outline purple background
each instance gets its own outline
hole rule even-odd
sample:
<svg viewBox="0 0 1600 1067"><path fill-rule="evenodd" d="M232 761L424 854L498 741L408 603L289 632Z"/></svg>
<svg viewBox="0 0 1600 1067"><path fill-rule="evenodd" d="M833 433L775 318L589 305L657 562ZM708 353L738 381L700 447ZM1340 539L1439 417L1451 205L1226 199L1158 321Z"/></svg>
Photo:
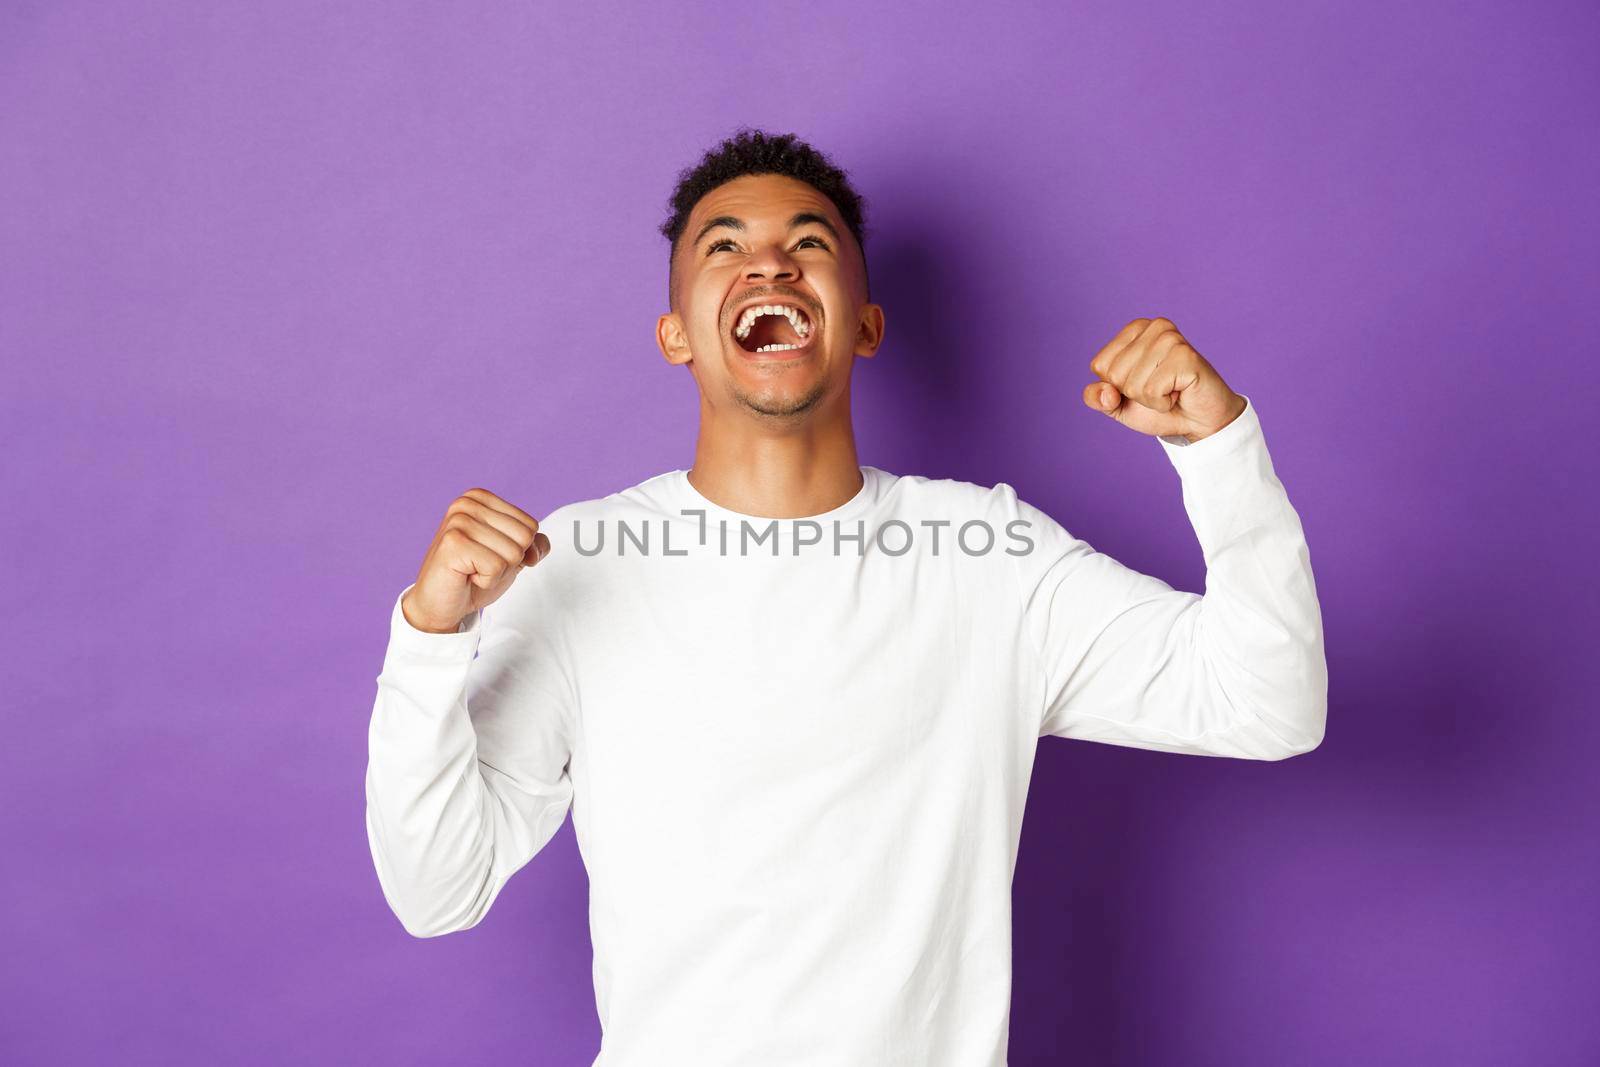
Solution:
<svg viewBox="0 0 1600 1067"><path fill-rule="evenodd" d="M856 375L861 459L893 471L1008 483L1094 545L1181 588L1201 590L1204 568L1160 447L1081 406L1090 356L1131 317L1166 314L1259 410L1276 465L1305 524L1323 605L1332 682L1328 740L1312 755L1278 764L1169 755L1052 739L1041 744L1017 868L1011 1064L1594 1064L1600 1052L1595 1004L1600 935L1595 519L1600 9L1590 3L1163 3L890 6L230 4L0 5L0 329L5 547L0 1059L7 1063L589 1063L597 1050L584 875L569 822L472 931L425 942L406 936L380 896L362 824L366 731L393 598L412 578L449 500L480 483L538 514L693 462L695 387L653 344L667 273L660 223L675 173L741 123L801 134L847 168L869 201L869 255L888 339Z"/></svg>

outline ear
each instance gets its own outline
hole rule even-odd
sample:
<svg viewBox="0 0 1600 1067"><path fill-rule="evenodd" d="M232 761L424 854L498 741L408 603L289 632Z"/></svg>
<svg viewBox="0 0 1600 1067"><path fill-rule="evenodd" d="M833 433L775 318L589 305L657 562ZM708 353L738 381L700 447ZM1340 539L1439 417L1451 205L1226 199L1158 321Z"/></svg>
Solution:
<svg viewBox="0 0 1600 1067"><path fill-rule="evenodd" d="M686 332L677 313L673 312L661 315L658 319L656 335L658 346L669 364L682 365L691 362L691 354Z"/></svg>
<svg viewBox="0 0 1600 1067"><path fill-rule="evenodd" d="M868 303L862 306L860 320L855 340L854 355L868 359L874 355L881 344L884 332L884 316L882 306Z"/></svg>

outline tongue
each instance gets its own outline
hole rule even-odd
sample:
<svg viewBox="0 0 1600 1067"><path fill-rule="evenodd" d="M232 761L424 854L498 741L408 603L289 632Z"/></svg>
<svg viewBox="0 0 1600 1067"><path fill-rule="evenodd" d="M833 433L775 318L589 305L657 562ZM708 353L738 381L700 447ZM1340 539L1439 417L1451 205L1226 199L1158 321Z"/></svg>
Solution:
<svg viewBox="0 0 1600 1067"><path fill-rule="evenodd" d="M801 339L785 316L763 315L756 319L749 334L740 342L748 351L754 351L765 345L774 344L800 344Z"/></svg>

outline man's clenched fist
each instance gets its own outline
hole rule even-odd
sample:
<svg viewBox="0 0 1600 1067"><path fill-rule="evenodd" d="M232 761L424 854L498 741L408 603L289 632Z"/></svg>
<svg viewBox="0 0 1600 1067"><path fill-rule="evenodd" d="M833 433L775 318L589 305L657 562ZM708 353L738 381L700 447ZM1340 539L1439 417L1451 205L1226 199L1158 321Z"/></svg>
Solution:
<svg viewBox="0 0 1600 1067"><path fill-rule="evenodd" d="M427 553L414 586L402 599L401 610L410 625L425 632L454 633L465 616L494 602L507 590L523 567L534 565L547 555L551 546L548 536L538 531L538 520L483 488L472 488L451 503Z"/></svg>
<svg viewBox="0 0 1600 1067"><path fill-rule="evenodd" d="M1220 430L1246 409L1245 399L1232 391L1208 362L1185 339L1170 320L1161 317L1134 319L1097 353L1089 367L1099 380L1083 389L1083 401L1089 406L1142 433L1160 436L1183 436L1192 443Z"/></svg>

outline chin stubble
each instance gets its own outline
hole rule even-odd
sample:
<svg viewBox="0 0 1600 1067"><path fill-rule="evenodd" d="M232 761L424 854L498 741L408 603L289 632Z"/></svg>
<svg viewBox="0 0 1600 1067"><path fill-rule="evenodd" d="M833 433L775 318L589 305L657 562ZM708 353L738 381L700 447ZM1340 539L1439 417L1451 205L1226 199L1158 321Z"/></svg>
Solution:
<svg viewBox="0 0 1600 1067"><path fill-rule="evenodd" d="M774 417L787 417L801 414L816 406L826 394L825 382L816 382L813 387L800 397L792 399L781 397L772 397L736 392L736 399L746 407L761 414Z"/></svg>

